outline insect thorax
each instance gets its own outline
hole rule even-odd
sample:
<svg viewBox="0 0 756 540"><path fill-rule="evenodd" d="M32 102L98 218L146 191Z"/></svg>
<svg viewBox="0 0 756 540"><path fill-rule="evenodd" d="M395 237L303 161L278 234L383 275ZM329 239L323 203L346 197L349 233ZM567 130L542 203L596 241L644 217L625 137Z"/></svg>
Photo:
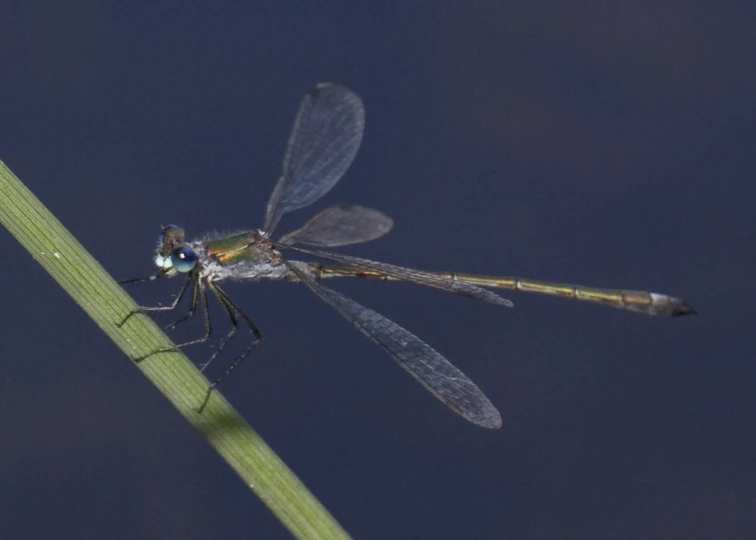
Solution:
<svg viewBox="0 0 756 540"><path fill-rule="evenodd" d="M290 272L282 263L281 254L273 248L267 236L257 231L249 231L227 237L208 240L203 243L197 243L195 248L200 255L202 264L202 274L213 280L229 279L280 279L288 276Z"/></svg>

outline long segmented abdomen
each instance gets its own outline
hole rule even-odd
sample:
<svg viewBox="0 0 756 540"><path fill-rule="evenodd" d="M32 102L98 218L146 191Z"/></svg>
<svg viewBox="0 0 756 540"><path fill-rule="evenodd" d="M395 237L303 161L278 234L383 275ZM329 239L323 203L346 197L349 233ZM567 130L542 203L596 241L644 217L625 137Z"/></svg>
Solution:
<svg viewBox="0 0 756 540"><path fill-rule="evenodd" d="M535 293L601 304L610 307L632 311L648 315L673 317L696 314L695 308L682 299L663 294L643 291L598 288L513 277L501 277L456 273L437 273L438 277L484 287ZM311 264L310 269L317 278L353 277L396 281L397 279L375 272L353 268Z"/></svg>

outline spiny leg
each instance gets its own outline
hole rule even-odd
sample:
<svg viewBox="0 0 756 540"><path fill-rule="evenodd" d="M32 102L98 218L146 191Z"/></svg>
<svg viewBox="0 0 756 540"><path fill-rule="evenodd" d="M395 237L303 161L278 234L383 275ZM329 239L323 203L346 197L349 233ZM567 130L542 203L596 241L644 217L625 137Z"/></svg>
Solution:
<svg viewBox="0 0 756 540"><path fill-rule="evenodd" d="M249 329L252 334L254 339L248 346L246 351L213 383L213 386L217 385L221 380L237 367L240 362L259 344L262 338L262 333L251 320L230 298L217 284L210 284L215 293L221 296L229 308L235 312L242 319Z"/></svg>
<svg viewBox="0 0 756 540"><path fill-rule="evenodd" d="M230 316L234 327L225 340L220 346L221 347L233 336L236 330L236 317L232 314L236 314L247 326L255 339L249 344L247 348L224 372L209 385L204 401L198 410L199 413L203 412L215 387L238 366L246 357L260 342L262 338L262 333L251 320L230 298L217 284L209 282L208 286L219 300ZM207 367L208 362L204 367Z"/></svg>
<svg viewBox="0 0 756 540"><path fill-rule="evenodd" d="M227 304L224 299L216 294L213 286L210 286L211 291L216 295L216 298L228 317L231 324L231 328L225 337L220 340L216 350L205 363L200 365L200 371L204 372L235 334L238 327L238 321L233 309L229 306Z"/></svg>
<svg viewBox="0 0 756 540"><path fill-rule="evenodd" d="M204 316L205 328L205 335L199 338L175 345L175 346L158 349L147 354L147 355L134 359L137 363L155 354L169 352L175 352L187 346L206 342L211 337L212 331L212 327L209 314L209 308L204 284L201 279L197 278L195 281L195 289L194 296L196 299L196 291L199 290L199 298L201 299ZM196 309L195 305L192 309Z"/></svg>
<svg viewBox="0 0 756 540"><path fill-rule="evenodd" d="M118 328L122 327L133 315L154 311L169 311L175 309L182 299L189 284L193 277L190 273L185 279L177 295L172 303L168 306L138 306L137 309L131 311L120 323L115 323ZM135 283L157 279L165 274L162 272L148 278L140 278L118 282L121 284Z"/></svg>
<svg viewBox="0 0 756 540"><path fill-rule="evenodd" d="M160 270L155 274L147 277L139 278L134 278L118 281L118 284L124 285L129 284L134 284L143 282L148 281L153 281L160 278L165 276L166 274L165 270Z"/></svg>
<svg viewBox="0 0 756 540"><path fill-rule="evenodd" d="M190 306L190 308L186 314L177 320L170 324L164 327L165 330L171 330L180 324L188 320L196 311L198 303L198 295L199 287L195 286L193 289L192 300Z"/></svg>

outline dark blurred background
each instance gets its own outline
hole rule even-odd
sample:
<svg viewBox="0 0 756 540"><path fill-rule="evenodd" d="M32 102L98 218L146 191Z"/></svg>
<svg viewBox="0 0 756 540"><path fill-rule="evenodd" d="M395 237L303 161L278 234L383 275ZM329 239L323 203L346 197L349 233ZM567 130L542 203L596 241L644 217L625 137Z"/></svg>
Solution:
<svg viewBox="0 0 756 540"><path fill-rule="evenodd" d="M436 347L480 385L502 412L503 428L494 432L477 428L449 411L307 289L286 283L231 284L227 290L265 332L264 344L223 386L224 393L352 534L359 538L696 539L756 537L756 366L754 362L754 179L756 175L756 6L751 2L454 2L9 2L0 6L0 156L116 278L150 274L154 238L163 223L181 223L192 237L208 231L260 226L299 99L314 82L334 81L354 89L366 102L367 124L362 149L343 181L316 206L287 216L279 230L293 228L330 203L351 202L378 208L397 220L391 235L348 252L420 268L536 277L600 286L646 289L683 296L700 310L699 318L658 319L557 299L513 294L514 311L406 284L343 282L330 285L401 323ZM0 336L0 528L3 538L287 538L286 530L9 234L1 231L3 314ZM167 302L179 283L169 282L132 290L141 303ZM209 352L199 347L188 352L199 363Z"/></svg>

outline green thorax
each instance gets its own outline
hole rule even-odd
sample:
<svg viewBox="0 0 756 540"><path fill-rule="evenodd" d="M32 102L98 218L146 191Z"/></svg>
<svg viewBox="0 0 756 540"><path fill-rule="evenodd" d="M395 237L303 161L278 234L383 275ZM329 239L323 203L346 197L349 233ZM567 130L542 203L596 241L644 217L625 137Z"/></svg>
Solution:
<svg viewBox="0 0 756 540"><path fill-rule="evenodd" d="M205 245L207 255L215 260L222 266L230 266L243 261L248 261L256 263L271 260L272 249L268 239L255 232L245 232L239 234L224 238L208 241Z"/></svg>

